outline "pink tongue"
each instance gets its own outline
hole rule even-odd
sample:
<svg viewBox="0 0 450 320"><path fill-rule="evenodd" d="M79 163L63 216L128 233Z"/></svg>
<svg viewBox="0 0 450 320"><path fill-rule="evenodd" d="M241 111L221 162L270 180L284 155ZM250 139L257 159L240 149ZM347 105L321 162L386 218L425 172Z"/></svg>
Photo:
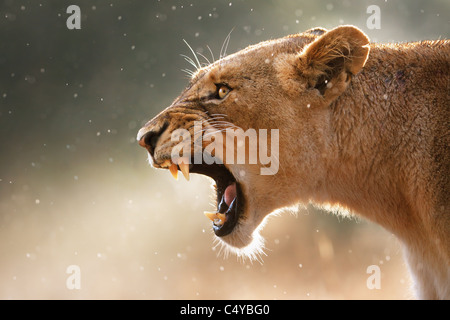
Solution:
<svg viewBox="0 0 450 320"><path fill-rule="evenodd" d="M225 189L224 196L225 201L228 206L229 207L236 196L236 184L234 183L230 185Z"/></svg>

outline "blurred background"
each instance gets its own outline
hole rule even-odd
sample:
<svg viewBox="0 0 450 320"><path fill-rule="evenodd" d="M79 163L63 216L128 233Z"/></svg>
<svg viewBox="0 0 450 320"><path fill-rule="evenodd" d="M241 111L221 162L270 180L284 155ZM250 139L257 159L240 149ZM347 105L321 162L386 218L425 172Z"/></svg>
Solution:
<svg viewBox="0 0 450 320"><path fill-rule="evenodd" d="M294 215L287 213L274 217L262 232L267 248L264 263L244 261L230 255L226 260L214 247L210 221L204 217L203 211L210 210L210 182L207 178L193 175L189 183L182 179L175 181L168 172L155 170L148 165L146 152L135 141L137 131L144 123L170 104L187 84L187 76L180 70L191 67L179 54L191 55L184 39L198 52L208 55L207 45L217 57L228 33L232 30L228 54L252 44L319 26L331 28L341 24L355 24L377 42L448 38L450 33L450 2L446 0L420 1L405 0L247 1L238 0L216 1L127 1L123 0L91 1L1 0L0 8L0 299L407 299L412 297L407 269L402 258L402 249L395 237L379 227L363 220L337 217L309 206ZM70 30L66 27L67 7L74 4L81 8L81 30ZM76 264L81 270L81 289L70 290L66 285L67 267ZM367 28L367 7L374 4L381 8L381 28L372 30ZM381 271L381 288L370 290L366 284L369 265L378 265Z"/></svg>

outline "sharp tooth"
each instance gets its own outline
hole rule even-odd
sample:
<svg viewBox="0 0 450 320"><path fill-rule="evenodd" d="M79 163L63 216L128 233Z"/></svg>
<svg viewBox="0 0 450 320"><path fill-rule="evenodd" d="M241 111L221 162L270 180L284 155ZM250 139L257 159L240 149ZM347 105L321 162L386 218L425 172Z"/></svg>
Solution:
<svg viewBox="0 0 450 320"><path fill-rule="evenodd" d="M184 158L180 158L178 162L178 165L183 174L187 181L189 181L189 162L188 160Z"/></svg>
<svg viewBox="0 0 450 320"><path fill-rule="evenodd" d="M169 168L169 170L172 175L175 179L176 180L178 180L178 169L176 164L172 163Z"/></svg>
<svg viewBox="0 0 450 320"><path fill-rule="evenodd" d="M226 215L222 213L216 212L207 212L205 211L204 213L206 217L210 219L215 225L220 226L224 224L226 220Z"/></svg>
<svg viewBox="0 0 450 320"><path fill-rule="evenodd" d="M170 167L172 163L170 159L166 159L160 166L164 168Z"/></svg>
<svg viewBox="0 0 450 320"><path fill-rule="evenodd" d="M205 211L204 213L206 217L210 219L211 221L215 221L213 220L217 219L217 213L213 212L207 212Z"/></svg>
<svg viewBox="0 0 450 320"><path fill-rule="evenodd" d="M217 213L217 217L220 219L221 223L221 224L225 223L226 219L226 214L221 213Z"/></svg>

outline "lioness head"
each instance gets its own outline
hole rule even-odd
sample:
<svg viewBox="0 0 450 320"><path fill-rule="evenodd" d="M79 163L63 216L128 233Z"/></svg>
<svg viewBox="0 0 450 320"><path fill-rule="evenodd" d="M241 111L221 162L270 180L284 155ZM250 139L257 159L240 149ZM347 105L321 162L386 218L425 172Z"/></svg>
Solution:
<svg viewBox="0 0 450 320"><path fill-rule="evenodd" d="M364 65L369 53L368 38L357 28L350 26L342 26L329 31L319 28L302 33L260 43L228 56L198 70L193 76L188 86L172 104L149 122L139 132L137 138L140 144L148 150L150 160L155 168L169 169L175 177L179 170L188 178L190 173L204 174L214 180L217 199L217 211L206 215L213 220L213 228L217 237L239 252L251 243L260 242L258 228L266 216L279 208L293 205L300 201L309 202L324 179L324 170L327 165L327 148L328 126L326 121L330 106L346 89L354 75L358 73ZM256 134L258 143L265 142L268 146L245 147L246 162L233 161L237 148L231 156L227 153L230 146L227 129L238 129L245 133L251 132ZM197 161L203 154L215 142L215 156L221 161ZM269 154L272 163L264 162L261 156ZM245 135L244 143L255 136ZM214 133L214 138L206 137L207 133ZM262 141L258 135L265 135ZM204 135L200 144L196 143ZM252 152L257 154L252 158ZM233 138L231 144L236 142Z"/></svg>

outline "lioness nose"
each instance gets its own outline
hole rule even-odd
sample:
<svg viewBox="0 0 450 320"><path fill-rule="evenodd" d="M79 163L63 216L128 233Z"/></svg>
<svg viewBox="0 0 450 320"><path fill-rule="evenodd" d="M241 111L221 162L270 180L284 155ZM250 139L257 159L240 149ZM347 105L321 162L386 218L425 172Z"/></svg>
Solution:
<svg viewBox="0 0 450 320"><path fill-rule="evenodd" d="M153 155L155 149L157 144L158 140L167 127L168 126L164 125L158 130L154 130L147 128L149 127L144 127L140 129L137 135L137 139L139 143L139 145L147 149L150 154Z"/></svg>

